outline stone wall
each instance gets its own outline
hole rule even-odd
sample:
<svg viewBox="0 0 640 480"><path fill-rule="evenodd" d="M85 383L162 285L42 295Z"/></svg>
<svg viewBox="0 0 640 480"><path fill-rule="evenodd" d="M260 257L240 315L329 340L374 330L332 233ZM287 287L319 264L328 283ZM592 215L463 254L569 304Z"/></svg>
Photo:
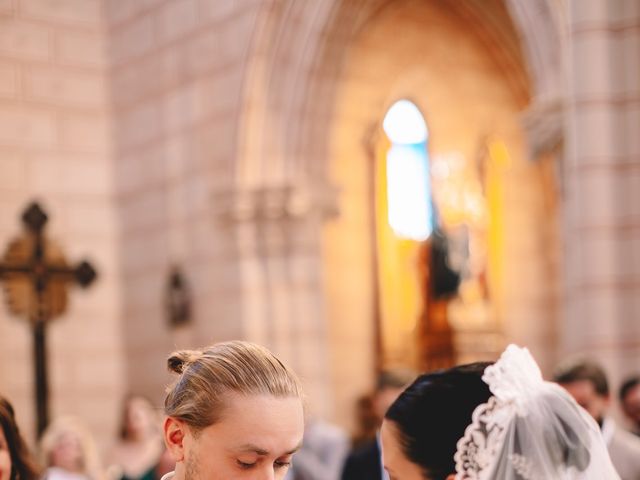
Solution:
<svg viewBox="0 0 640 480"><path fill-rule="evenodd" d="M111 0L106 2L114 132L113 138L116 204L120 222L121 265L124 290L123 331L127 359L126 384L130 390L146 394L158 404L163 397L163 386L170 380L165 371L165 358L174 348L200 346L223 340L243 337L241 313L242 297L238 286L239 264L235 251L237 242L234 231L217 213L226 194L233 194L237 127L245 65L259 2L184 0L145 2ZM167 282L172 265L180 266L192 292L193 317L191 325L177 329L170 329L165 310Z"/></svg>
<svg viewBox="0 0 640 480"><path fill-rule="evenodd" d="M61 246L71 263L87 256L99 273L98 281L87 291L74 290L71 295L68 313L54 322L49 330L51 418L65 413L79 415L97 432L113 432L118 416L117 399L122 391L123 360L118 267L117 225L110 148L106 38L102 3L96 0L66 0L59 2L44 0L5 0L0 3L0 244L4 245L22 231L19 217L28 202L36 198L49 214L48 235ZM34 428L31 339L26 322L9 317L4 305L0 310L0 383L2 392L14 402L23 428L31 434Z"/></svg>
<svg viewBox="0 0 640 480"><path fill-rule="evenodd" d="M564 219L567 283L567 319L563 333L563 350L569 353L595 353L605 364L616 388L623 375L638 371L640 352L639 292L640 288L640 144L638 133L640 129L640 6L635 0L593 1L569 1L568 33L571 47L567 54L568 77L566 169L567 195Z"/></svg>
<svg viewBox="0 0 640 480"><path fill-rule="evenodd" d="M126 390L146 394L159 404L168 380L163 361L170 350L239 337L266 343L296 368L307 384L314 411L349 427L355 398L372 385L375 360L368 168L383 114L395 99L409 96L422 108L432 135L431 153L437 155L458 147L467 158L476 154L480 136L494 133L505 142L513 163L502 173L503 223L502 261L492 281L505 338L531 345L547 370L562 353L596 351L618 381L638 360L638 210L638 80L639 14L636 0L576 0L565 7L543 0L445 2L328 0L315 2L259 0L0 0L0 244L5 244L20 231L18 215L32 197L41 200L51 217L49 232L72 260L87 256L98 268L100 279L88 292L73 292L69 313L50 328L52 414L76 413L87 421L105 445L117 426L119 401ZM32 432L31 338L24 322L9 317L0 308L0 389L14 400L23 428ZM180 265L191 288L194 310L191 325L177 329L168 327L164 305L166 285L171 266ZM552 217L559 204L565 205L561 219L565 264L559 254L560 232ZM527 118L535 124L524 139L519 116L528 107ZM562 185L555 174L565 138ZM559 284L563 265L568 275L564 291ZM516 36L529 58L520 58ZM504 5L518 21L515 31ZM566 304L566 321L557 313Z"/></svg>

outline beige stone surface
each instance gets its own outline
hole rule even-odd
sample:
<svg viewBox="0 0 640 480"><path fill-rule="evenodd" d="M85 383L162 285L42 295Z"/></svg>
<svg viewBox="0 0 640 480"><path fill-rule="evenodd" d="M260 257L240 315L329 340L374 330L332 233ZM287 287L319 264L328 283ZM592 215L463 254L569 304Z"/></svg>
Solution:
<svg viewBox="0 0 640 480"><path fill-rule="evenodd" d="M587 2L569 2L574 19L569 34L574 48L570 63L569 80L575 106L568 111L567 159L572 171L567 177L566 224L566 239L567 303L562 346L566 351L596 354L604 362L615 383L632 369L629 362L636 364L640 348L637 318L638 258L638 220L637 216L638 192L637 144L635 132L640 124L636 114L639 73L636 67L637 36L638 4L632 1L606 2L594 0Z"/></svg>
<svg viewBox="0 0 640 480"><path fill-rule="evenodd" d="M393 100L410 97L426 115L432 156L455 152L475 159L482 138L491 135L505 142L511 165L499 174L502 213L498 260L489 274L493 304L504 340L527 344L541 359L545 373L564 354L589 351L606 363L615 383L640 359L639 286L640 124L639 9L637 0L506 0L446 2L321 0L316 2L251 0L0 0L0 246L19 233L18 214L30 199L40 198L51 216L49 232L73 261L87 256L101 275L90 291L72 291L69 313L50 326L52 414L75 413L88 422L104 448L114 436L121 394L134 389L160 403L169 376L164 369L166 354L176 347L190 347L240 337L265 343L295 367L307 386L313 412L352 428L354 399L372 385L374 368L374 307L368 146L378 146L381 120ZM24 430L33 431L30 337L25 323L0 313L0 386L15 401ZM164 303L167 275L174 264L182 267L193 293L193 323L178 330L168 328ZM537 111L542 125L547 114L563 143L537 138L536 152L549 158L530 158L521 114ZM396 351L411 350L404 335L384 339Z"/></svg>
<svg viewBox="0 0 640 480"><path fill-rule="evenodd" d="M2 207L0 241L3 245L22 232L19 216L30 200L38 199L50 216L48 231L50 238L60 245L72 264L87 257L99 272L98 282L88 291L71 291L69 313L51 324L49 331L51 416L74 414L80 416L95 433L110 436L118 416L117 403L124 387L119 282L117 277L118 251L116 242L117 226L114 210L111 159L109 155L107 66L101 1L66 1L16 0L0 4L0 11L10 5L10 13L3 17L0 38L0 146L2 153L0 192ZM32 438L35 423L32 396L31 339L26 321L3 316L0 322L0 361L7 366L0 373L1 390L15 403L24 431Z"/></svg>

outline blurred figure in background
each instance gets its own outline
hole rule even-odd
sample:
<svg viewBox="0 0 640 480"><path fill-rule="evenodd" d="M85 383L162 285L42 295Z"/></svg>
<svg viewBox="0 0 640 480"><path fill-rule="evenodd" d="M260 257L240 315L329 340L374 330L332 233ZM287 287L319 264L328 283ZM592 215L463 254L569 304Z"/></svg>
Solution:
<svg viewBox="0 0 640 480"><path fill-rule="evenodd" d="M160 472L156 471L160 462L165 449L162 439L160 427L160 419L149 400L143 397L131 395L125 399L123 404L122 417L119 434L119 440L110 453L108 461L109 469L109 477L115 480L154 480L161 477ZM164 471L172 471L172 465L168 465Z"/></svg>
<svg viewBox="0 0 640 480"><path fill-rule="evenodd" d="M369 393L359 397L356 403L356 421L357 429L352 438L352 449L355 449L375 438L377 430L380 426L374 407L374 393Z"/></svg>
<svg viewBox="0 0 640 480"><path fill-rule="evenodd" d="M602 367L596 363L588 360L579 359L561 363L554 372L554 380L568 391L574 398L599 424L613 463L622 480L640 480L640 440L624 430L617 428L612 418L607 415L610 404L610 396L608 380Z"/></svg>
<svg viewBox="0 0 640 480"><path fill-rule="evenodd" d="M345 432L336 426L316 418L311 418L306 422L302 447L296 454L292 462L291 468L287 474L285 480L339 480L346 455L349 450L349 439Z"/></svg>
<svg viewBox="0 0 640 480"><path fill-rule="evenodd" d="M619 397L622 409L625 415L631 424L632 431L635 435L640 436L640 376L635 376L626 380L622 385L619 392Z"/></svg>
<svg viewBox="0 0 640 480"><path fill-rule="evenodd" d="M40 444L40 450L42 462L46 469L44 476L44 480L104 480L105 476L97 452L95 442L86 427L77 419L70 417L61 417L50 424L43 434Z"/></svg>
<svg viewBox="0 0 640 480"><path fill-rule="evenodd" d="M365 440L351 451L346 460L342 473L341 480L386 480L388 477L382 466L380 444L378 431L387 410L400 394L408 383L413 380L414 376L412 372L402 371L390 371L381 373L377 379L375 391L371 397L371 407L376 427L375 434L369 440Z"/></svg>
<svg viewBox="0 0 640 480"><path fill-rule="evenodd" d="M35 480L40 477L39 470L28 449L21 435L15 419L15 414L12 406L6 398L0 396L0 480Z"/></svg>

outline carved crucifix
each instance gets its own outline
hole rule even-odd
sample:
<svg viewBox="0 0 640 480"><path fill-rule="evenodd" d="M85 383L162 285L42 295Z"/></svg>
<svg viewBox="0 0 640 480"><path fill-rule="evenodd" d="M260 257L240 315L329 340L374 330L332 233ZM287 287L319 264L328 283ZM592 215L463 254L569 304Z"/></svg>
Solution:
<svg viewBox="0 0 640 480"><path fill-rule="evenodd" d="M0 263L0 280L4 287L8 306L11 313L29 320L33 331L33 346L36 388L37 432L39 437L48 424L48 392L46 338L46 327L49 321L65 312L67 304L67 291L70 284L76 283L83 287L90 285L96 277L96 272L88 262L84 261L74 267L70 267L58 247L44 237L44 228L48 219L47 215L37 203L33 203L23 212L22 219L25 229L24 234L10 243Z"/></svg>

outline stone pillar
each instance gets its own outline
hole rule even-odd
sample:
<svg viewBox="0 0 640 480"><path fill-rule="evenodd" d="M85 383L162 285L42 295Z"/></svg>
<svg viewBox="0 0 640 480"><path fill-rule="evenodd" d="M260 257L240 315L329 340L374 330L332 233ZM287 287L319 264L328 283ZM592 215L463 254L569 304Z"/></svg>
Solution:
<svg viewBox="0 0 640 480"><path fill-rule="evenodd" d="M535 236L535 242L540 253L535 260L537 274L534 286L530 285L526 287L534 301L530 306L532 310L530 321L518 328L518 336L531 348L539 362L543 371L548 372L554 367L558 359L559 339L563 314L562 303L564 296L562 277L564 266L562 262L562 208L565 179L563 174L564 166L563 156L565 137L565 99L557 95L539 95L522 115L521 120L526 140L528 160L531 164L530 174L540 193L529 215L533 216L536 226L530 233Z"/></svg>
<svg viewBox="0 0 640 480"><path fill-rule="evenodd" d="M564 101L560 97L548 100L536 100L532 104L522 115L522 122L527 138L528 152L530 160L536 160L550 153L555 153L559 151L562 146L564 139Z"/></svg>
<svg viewBox="0 0 640 480"><path fill-rule="evenodd" d="M637 0L571 0L569 4L569 92L566 152L566 171L567 187L565 221L566 230L567 300L567 319L562 338L564 351L587 353L603 361L611 376L612 386L617 387L621 376L637 369L640 364L640 189L640 33L640 11Z"/></svg>
<svg viewBox="0 0 640 480"><path fill-rule="evenodd" d="M328 356L329 349L327 336L322 283L321 229L325 217L334 211L334 192L324 185L301 183L239 190L222 194L216 202L222 207L218 217L233 228L237 237L242 301L242 329L244 338L267 346L293 367L303 381L312 411L319 416L328 417L331 412L327 411L331 403Z"/></svg>
<svg viewBox="0 0 640 480"><path fill-rule="evenodd" d="M529 197L517 194L506 200L511 206L516 227L510 233L511 241L516 240L521 249L518 253L520 270L514 280L518 282L510 299L511 306L504 319L508 339L529 345L545 372L555 364L558 351L558 325L561 321L562 285L561 277L564 269L561 263L560 221L563 186L562 162L565 121L565 92L566 8L563 2L552 0L506 0L505 5L509 11L520 36L522 52L528 68L532 100L520 119L526 138L528 162L519 169L522 176L521 193L526 191L526 183L533 187ZM530 223L524 232L519 216L527 218ZM519 198L519 205L513 204Z"/></svg>

